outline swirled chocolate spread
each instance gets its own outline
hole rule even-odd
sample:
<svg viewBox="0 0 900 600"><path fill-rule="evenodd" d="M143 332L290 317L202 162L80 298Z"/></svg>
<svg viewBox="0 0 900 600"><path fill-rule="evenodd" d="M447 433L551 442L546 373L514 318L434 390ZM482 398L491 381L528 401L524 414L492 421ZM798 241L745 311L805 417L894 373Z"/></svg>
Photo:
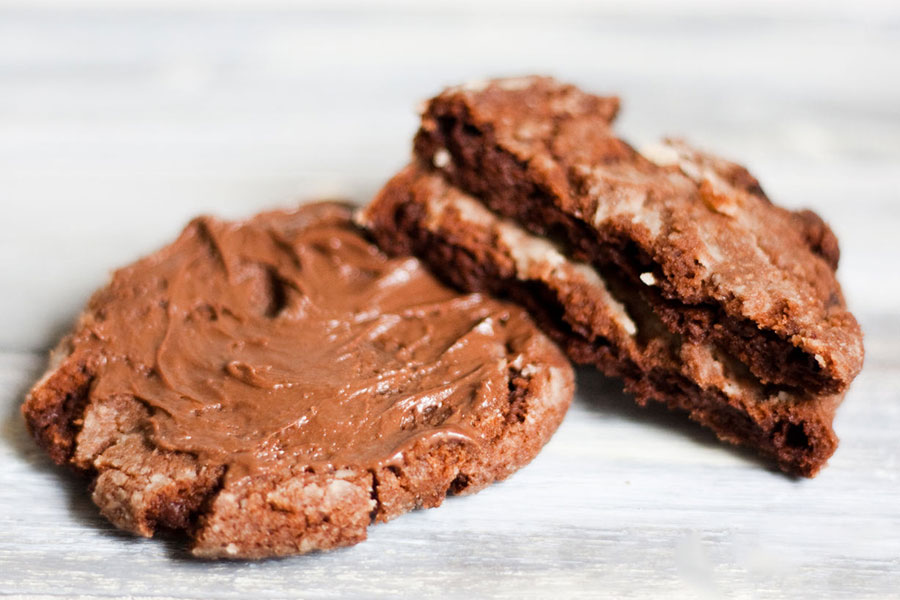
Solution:
<svg viewBox="0 0 900 600"><path fill-rule="evenodd" d="M115 273L110 284L95 295L65 347L68 357L33 390L24 410L33 434L55 459L98 474L94 499L115 524L149 535L157 524L194 528L197 512L212 507L200 520L200 555L252 556L298 552L359 541L358 523L350 537L335 515L324 520L340 532L320 540L309 532L309 503L323 515L337 511L332 504L351 506L365 527L371 517L386 519L416 506L436 505L446 493L480 488L530 460L558 424L572 396L571 368L519 307L476 294L462 295L437 282L415 258L387 258L352 225L348 207L324 202L291 212L264 213L244 222L225 222L204 216L192 221L172 245ZM232 525L229 502L243 509L263 492L265 511L298 512L305 529L280 546L261 539L272 532L220 531ZM524 451L498 451L513 426L532 430ZM398 505L386 495L393 480L403 480L411 491ZM539 425L525 423L547 408L527 410L536 398L553 408ZM131 451L144 458L119 460L126 436L137 435ZM416 478L439 482L440 492L416 492ZM160 481L170 488L157 503L171 508L154 510L152 498ZM160 454L190 461L158 467L151 459ZM325 492L285 501L294 491L310 486ZM327 479L296 482L312 472ZM151 471L147 483L134 483Z"/></svg>
<svg viewBox="0 0 900 600"><path fill-rule="evenodd" d="M422 437L449 436L476 443L478 435L467 423L467 415L499 399L491 389L505 385L506 344L518 345L534 331L520 312L477 295L461 296L436 282L415 259L387 259L347 224L342 210L326 207L317 226L308 228L309 212L263 215L248 224L230 224L203 217L192 222L178 240L160 254L118 272L111 285L93 301L100 309L81 334L103 347L104 364L99 368L90 394L97 399L126 392L152 408L153 439L159 446L224 461L241 474L290 455L312 462L340 465L388 461L411 442Z"/></svg>

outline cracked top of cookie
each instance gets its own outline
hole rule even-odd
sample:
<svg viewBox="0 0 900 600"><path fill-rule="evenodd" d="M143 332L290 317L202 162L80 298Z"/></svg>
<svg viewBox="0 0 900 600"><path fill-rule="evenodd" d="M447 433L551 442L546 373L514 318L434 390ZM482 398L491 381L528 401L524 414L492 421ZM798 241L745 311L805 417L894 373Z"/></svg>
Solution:
<svg viewBox="0 0 900 600"><path fill-rule="evenodd" d="M476 294L462 295L438 283L415 258L387 258L352 226L348 207L326 202L290 212L265 213L245 222L225 222L204 216L191 222L176 241L156 253L116 272L110 284L94 296L69 342L71 361L77 361L89 380L88 405L124 396L138 400L149 410L150 439L158 448L190 453L205 463L226 465L230 479L287 463L367 468L386 465L414 443L452 439L473 444L503 427L513 359L539 334L520 308ZM45 435L44 444L53 446L54 439ZM42 430L31 422L40 441Z"/></svg>
<svg viewBox="0 0 900 600"><path fill-rule="evenodd" d="M856 320L848 311L835 275L839 254L836 237L819 217L810 211L793 212L774 205L747 169L669 139L642 155L614 134L610 125L618 107L616 98L593 96L546 77L530 77L449 88L426 103L415 145L416 155L460 187L482 199L494 211L515 219L533 232L562 242L577 259L619 268L643 292L673 332L700 340L708 338L739 357L762 382L826 393L842 391L860 370L863 358L862 336Z"/></svg>

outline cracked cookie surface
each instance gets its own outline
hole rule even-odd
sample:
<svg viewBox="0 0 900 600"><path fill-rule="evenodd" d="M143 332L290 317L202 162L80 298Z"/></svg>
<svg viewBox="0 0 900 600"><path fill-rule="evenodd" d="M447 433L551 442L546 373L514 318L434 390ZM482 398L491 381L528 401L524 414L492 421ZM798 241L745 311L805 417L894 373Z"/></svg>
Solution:
<svg viewBox="0 0 900 600"><path fill-rule="evenodd" d="M789 211L771 203L756 179L745 168L669 139L641 154L615 135L610 126L619 102L614 98L593 96L547 77L517 78L513 87L500 80L450 88L427 102L415 141L416 156L501 215L512 218L533 233L561 241L576 259L599 266L619 269L642 293L672 332L718 345L739 358L761 382L828 394L844 392L863 364L861 329L847 307L835 275L839 254L836 237L813 211Z"/></svg>

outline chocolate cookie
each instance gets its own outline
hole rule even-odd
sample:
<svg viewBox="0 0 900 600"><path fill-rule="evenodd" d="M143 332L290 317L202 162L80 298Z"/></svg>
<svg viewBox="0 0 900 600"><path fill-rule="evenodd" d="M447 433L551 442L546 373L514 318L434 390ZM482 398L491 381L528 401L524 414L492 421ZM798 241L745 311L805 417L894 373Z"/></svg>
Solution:
<svg viewBox="0 0 900 600"><path fill-rule="evenodd" d="M753 176L739 166L695 151L678 142L666 142L653 152L658 164L635 152L608 129L617 102L594 97L592 110L584 94L546 78L525 78L450 89L428 103L414 147L422 163L407 168L387 185L362 217L383 247L394 253L416 253L462 289L490 291L520 301L576 362L597 365L604 373L621 377L640 403L655 400L685 411L726 440L755 447L791 473L813 476L837 447L832 425L834 410L863 361L860 329L846 308L834 272L838 257L837 240L820 218L808 211L793 213L772 205ZM472 195L444 182L431 168Z"/></svg>
<svg viewBox="0 0 900 600"><path fill-rule="evenodd" d="M817 393L841 393L860 370L864 358L859 324L847 310L834 274L839 256L836 238L813 212L794 213L771 204L754 177L737 165L697 152L677 142L667 142L644 157L614 135L609 126L617 102L604 98L593 98L547 78L525 78L450 89L428 102L414 145L418 157L441 170L450 181L483 200L495 212L514 219L534 233L560 240L574 258L604 268L616 268L644 296L670 330L698 342L707 340L741 360L762 383L791 387Z"/></svg>
<svg viewBox="0 0 900 600"><path fill-rule="evenodd" d="M327 202L231 223L204 217L194 220L173 244L115 273L110 284L95 294L71 335L61 343L50 370L31 391L22 409L33 436L58 464L66 464L93 476L93 500L116 526L148 537L161 527L188 531L195 556L257 558L345 546L364 540L371 521L386 521L414 508L438 506L447 494L471 493L505 477L532 459L558 426L572 398L573 376L568 362L519 307L477 294L460 295L438 283L415 258L390 259L367 241L350 222L349 208Z"/></svg>

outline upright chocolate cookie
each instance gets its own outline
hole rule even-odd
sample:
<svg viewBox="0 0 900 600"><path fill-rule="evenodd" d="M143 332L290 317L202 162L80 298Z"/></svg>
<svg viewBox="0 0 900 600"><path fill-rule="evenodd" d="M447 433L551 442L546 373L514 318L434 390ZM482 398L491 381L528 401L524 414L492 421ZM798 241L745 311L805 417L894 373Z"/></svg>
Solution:
<svg viewBox="0 0 900 600"><path fill-rule="evenodd" d="M115 273L110 284L95 294L71 335L61 343L50 370L31 391L22 409L30 430L56 463L70 465L93 476L93 500L117 527L150 537L159 527L186 530L193 540L192 553L205 557L260 558L349 545L364 540L370 521L385 521L413 508L438 506L447 493L470 493L507 476L532 459L560 423L573 394L572 370L565 359L519 307L476 294L460 295L439 284L415 258L390 259L365 240L350 222L349 208L324 202L291 212L271 212L235 224L204 217L193 221L173 244Z"/></svg>
<svg viewBox="0 0 900 600"><path fill-rule="evenodd" d="M601 107L586 113L584 94L543 77L452 88L429 102L415 143L420 165L412 165L391 180L361 218L384 248L394 253L415 253L462 289L490 291L520 301L576 362L596 365L607 374L621 377L640 403L655 400L685 411L728 441L748 445L775 459L784 471L811 476L823 465L838 443L831 426L834 410L862 361L861 333L846 307L834 275L838 254L835 236L813 212L793 213L772 205L746 169L669 141L653 152L662 167L637 153L609 131L613 111ZM610 99L594 98L594 107L615 105Z"/></svg>
<svg viewBox="0 0 900 600"><path fill-rule="evenodd" d="M819 218L809 211L794 213L771 204L754 178L743 167L694 151L679 143L669 141L644 157L615 136L609 126L612 100L595 97L593 113L584 111L589 102L569 87L544 78L516 79L513 91L503 79L480 86L451 88L428 102L415 143L415 152L425 163L439 168L451 182L483 200L494 212L515 219L531 232L560 240L577 260L621 271L628 284L639 290L670 330L696 341L709 341L741 360L761 382L829 394L843 391L862 367L863 353L860 328L846 307L834 274L838 259L837 239Z"/></svg>

